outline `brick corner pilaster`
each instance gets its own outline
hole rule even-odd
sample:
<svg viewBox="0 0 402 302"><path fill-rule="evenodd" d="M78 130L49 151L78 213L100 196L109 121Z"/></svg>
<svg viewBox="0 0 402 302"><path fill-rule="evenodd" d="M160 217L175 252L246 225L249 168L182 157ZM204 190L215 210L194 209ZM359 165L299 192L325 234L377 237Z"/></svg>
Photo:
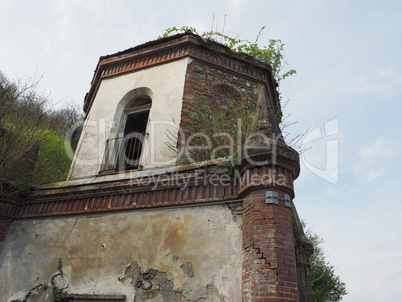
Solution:
<svg viewBox="0 0 402 302"><path fill-rule="evenodd" d="M297 262L295 250L296 246L292 213L293 183L295 172L291 165L274 162L265 161L264 164L243 166L239 178L239 194L243 201L243 235L242 239L243 255L243 268L242 275L243 287L242 291L243 301L299 301L299 296L297 274Z"/></svg>

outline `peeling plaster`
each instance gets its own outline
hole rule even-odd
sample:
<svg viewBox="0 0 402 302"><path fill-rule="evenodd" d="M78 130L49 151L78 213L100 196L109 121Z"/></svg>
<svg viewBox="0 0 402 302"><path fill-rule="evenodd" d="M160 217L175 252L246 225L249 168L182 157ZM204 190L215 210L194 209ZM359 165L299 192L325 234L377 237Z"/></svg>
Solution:
<svg viewBox="0 0 402 302"><path fill-rule="evenodd" d="M171 297L203 301L241 301L241 242L242 230L234 220L232 212L228 206L222 205L175 209L151 210L126 213L113 213L100 215L17 221L13 224L7 237L0 259L0 279L2 283L0 290L0 302L10 302L11 297L18 298L38 284L46 284L58 266L58 260L62 258L65 274L70 277L67 292L77 294L95 294L126 295L129 302L142 295L135 285L139 274L153 269L156 273L157 284L164 284L164 290L149 299L143 293L143 298L152 301L170 301ZM165 293L168 287L172 289Z"/></svg>

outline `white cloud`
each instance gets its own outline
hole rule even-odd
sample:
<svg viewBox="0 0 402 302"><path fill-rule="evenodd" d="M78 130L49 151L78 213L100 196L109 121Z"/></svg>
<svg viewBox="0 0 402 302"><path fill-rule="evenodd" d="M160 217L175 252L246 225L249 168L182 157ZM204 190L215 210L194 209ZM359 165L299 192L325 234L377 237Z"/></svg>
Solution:
<svg viewBox="0 0 402 302"><path fill-rule="evenodd" d="M44 36L43 39L43 53L45 54L49 54L51 50L51 43L48 37Z"/></svg>
<svg viewBox="0 0 402 302"><path fill-rule="evenodd" d="M380 74L380 77L391 81L395 83L396 84L401 84L402 82L402 76L398 70L399 70L397 66L395 65L390 65L392 66L388 66L385 70L380 71L379 76Z"/></svg>
<svg viewBox="0 0 402 302"><path fill-rule="evenodd" d="M359 151L359 155L362 159L362 160L366 162L374 159L383 158L389 157L393 155L394 153L393 149L385 146L385 138L383 137L379 137L376 141L373 146L364 147Z"/></svg>
<svg viewBox="0 0 402 302"><path fill-rule="evenodd" d="M341 194L345 194L349 188L349 184L343 185L340 184L336 186L328 186L325 191L324 194L325 197L328 198L335 196L341 196Z"/></svg>
<svg viewBox="0 0 402 302"><path fill-rule="evenodd" d="M352 94L364 94L372 92L375 92L383 94L388 94L391 88L389 84L374 78L372 74L364 73L360 73L355 75L347 85L345 91L346 91Z"/></svg>
<svg viewBox="0 0 402 302"><path fill-rule="evenodd" d="M244 10L244 6L246 5L247 1L243 0L233 0L231 1L227 1L225 4L225 11L229 11L235 16L241 15L241 14Z"/></svg>
<svg viewBox="0 0 402 302"><path fill-rule="evenodd" d="M381 168L373 170L370 170L366 172L366 176L369 181L373 180L381 176L386 174L387 172L387 170L383 167L381 167Z"/></svg>
<svg viewBox="0 0 402 302"><path fill-rule="evenodd" d="M360 72L349 78L344 90L345 91L352 94L358 94L360 95L370 93L377 93L388 96L393 95L399 91L401 86L402 80L402 76L399 71L399 67L395 64L394 65L390 65L384 69L378 69L373 71L367 72Z"/></svg>
<svg viewBox="0 0 402 302"><path fill-rule="evenodd" d="M371 181L378 178L383 175L387 174L388 169L387 171L384 159L391 157L394 153L394 150L390 147L386 146L384 137L379 137L372 146L362 147L358 153L360 160L355 166L355 173L366 177L368 181Z"/></svg>

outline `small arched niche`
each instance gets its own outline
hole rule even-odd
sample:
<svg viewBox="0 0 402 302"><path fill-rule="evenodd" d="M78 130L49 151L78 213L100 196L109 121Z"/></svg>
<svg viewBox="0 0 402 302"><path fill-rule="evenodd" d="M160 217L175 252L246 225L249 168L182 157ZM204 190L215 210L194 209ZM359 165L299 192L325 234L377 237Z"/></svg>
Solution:
<svg viewBox="0 0 402 302"><path fill-rule="evenodd" d="M214 100L219 102L223 106L227 107L228 106L232 103L237 101L241 99L241 95L237 89L227 84L218 84L213 87L212 92L213 98Z"/></svg>

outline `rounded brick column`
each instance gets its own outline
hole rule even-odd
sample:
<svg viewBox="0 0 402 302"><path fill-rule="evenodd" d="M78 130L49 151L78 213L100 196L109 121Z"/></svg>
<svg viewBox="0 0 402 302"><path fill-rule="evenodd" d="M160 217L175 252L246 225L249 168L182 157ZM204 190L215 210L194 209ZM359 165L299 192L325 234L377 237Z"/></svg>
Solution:
<svg viewBox="0 0 402 302"><path fill-rule="evenodd" d="M285 145L280 145L272 152L253 152L243 159L239 168L239 179L238 192L243 201L243 270L242 274L243 284L243 301L299 301L298 292L295 247L295 238L293 228L291 202L294 196L293 182L299 173L299 165L297 152Z"/></svg>

